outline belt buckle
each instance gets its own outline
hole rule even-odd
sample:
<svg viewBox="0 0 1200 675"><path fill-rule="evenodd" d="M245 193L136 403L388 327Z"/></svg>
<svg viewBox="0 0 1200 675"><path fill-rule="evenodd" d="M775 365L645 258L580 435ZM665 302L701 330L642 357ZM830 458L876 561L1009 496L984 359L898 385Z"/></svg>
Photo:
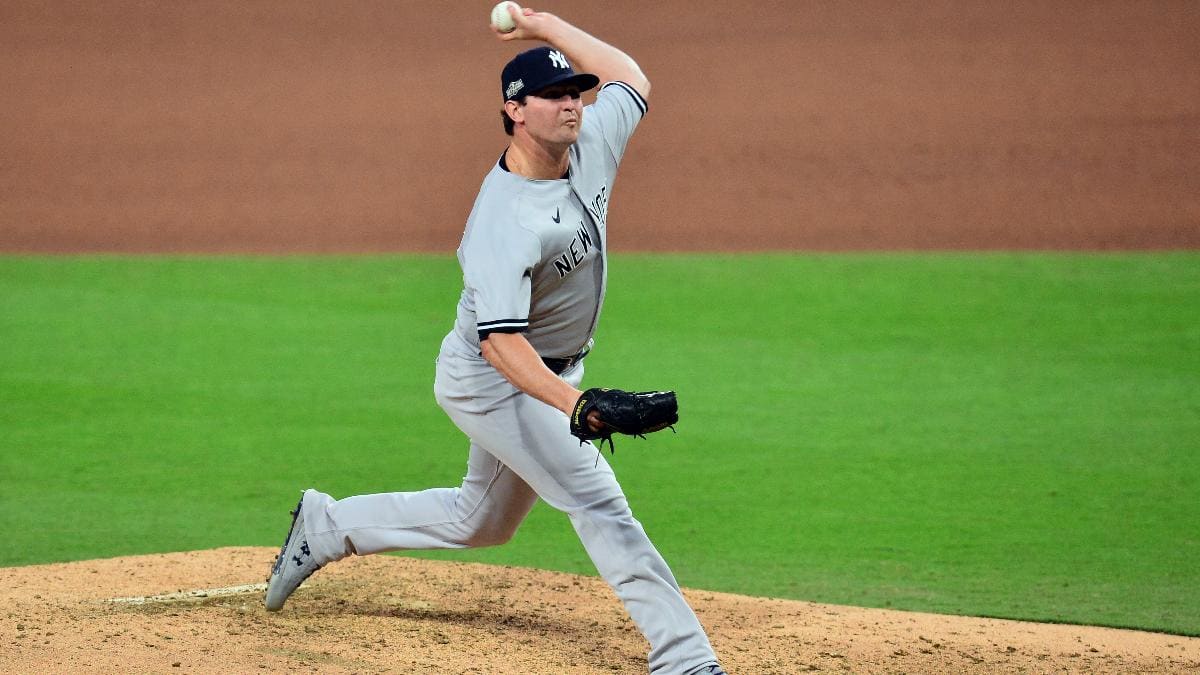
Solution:
<svg viewBox="0 0 1200 675"><path fill-rule="evenodd" d="M584 347L581 351L572 356L567 358L567 365L566 369L569 369L583 360L587 356L590 351L590 344Z"/></svg>
<svg viewBox="0 0 1200 675"><path fill-rule="evenodd" d="M588 344L582 349L574 355L567 357L554 358L544 359L548 362L552 362L556 365L561 364L561 370L557 371L560 374L565 372L582 361L589 353L593 342L589 340Z"/></svg>

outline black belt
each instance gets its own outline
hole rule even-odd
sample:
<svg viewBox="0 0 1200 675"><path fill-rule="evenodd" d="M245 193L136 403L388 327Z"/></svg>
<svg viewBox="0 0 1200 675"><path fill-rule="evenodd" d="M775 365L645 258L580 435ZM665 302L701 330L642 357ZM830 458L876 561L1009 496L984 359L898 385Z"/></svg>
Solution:
<svg viewBox="0 0 1200 675"><path fill-rule="evenodd" d="M549 369L557 375L560 375L581 361L591 351L586 347L575 355L568 357L543 357L542 361Z"/></svg>

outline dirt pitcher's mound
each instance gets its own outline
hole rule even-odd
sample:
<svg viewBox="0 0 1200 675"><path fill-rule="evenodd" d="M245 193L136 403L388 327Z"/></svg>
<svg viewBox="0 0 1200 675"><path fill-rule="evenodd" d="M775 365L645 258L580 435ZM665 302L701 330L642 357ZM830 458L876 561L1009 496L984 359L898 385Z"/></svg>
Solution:
<svg viewBox="0 0 1200 675"><path fill-rule="evenodd" d="M292 597L282 612L270 615L262 607L262 583L275 550L265 548L225 548L216 550L0 569L0 671L239 672L279 671L445 673L637 673L646 671L646 645L606 585L598 579L544 571L378 556L346 560L318 573ZM1200 639L1090 627L1039 624L853 608L689 590L688 596L708 630L726 668L733 674L795 673L807 671L896 672L1181 672L1200 669Z"/></svg>

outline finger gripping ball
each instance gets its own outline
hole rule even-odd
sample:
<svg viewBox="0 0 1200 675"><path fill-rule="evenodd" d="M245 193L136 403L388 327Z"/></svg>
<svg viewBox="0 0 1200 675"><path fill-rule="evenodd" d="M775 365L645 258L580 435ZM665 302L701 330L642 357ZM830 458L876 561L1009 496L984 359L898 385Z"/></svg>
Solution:
<svg viewBox="0 0 1200 675"><path fill-rule="evenodd" d="M490 22L492 26L502 33L512 32L516 27L512 17L509 12L508 8L511 4L517 11L520 11L520 6L510 0L506 0L494 6L491 12Z"/></svg>

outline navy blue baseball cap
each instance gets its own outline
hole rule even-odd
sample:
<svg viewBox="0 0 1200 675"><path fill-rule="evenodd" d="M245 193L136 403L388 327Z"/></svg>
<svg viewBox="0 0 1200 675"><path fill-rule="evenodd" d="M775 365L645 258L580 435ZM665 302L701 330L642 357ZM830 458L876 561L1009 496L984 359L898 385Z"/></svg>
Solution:
<svg viewBox="0 0 1200 675"><path fill-rule="evenodd" d="M501 80L502 94L505 101L514 100L553 86L576 86L582 92L593 88L599 84L599 78L593 74L576 72L561 51L544 46L519 53L503 68Z"/></svg>

